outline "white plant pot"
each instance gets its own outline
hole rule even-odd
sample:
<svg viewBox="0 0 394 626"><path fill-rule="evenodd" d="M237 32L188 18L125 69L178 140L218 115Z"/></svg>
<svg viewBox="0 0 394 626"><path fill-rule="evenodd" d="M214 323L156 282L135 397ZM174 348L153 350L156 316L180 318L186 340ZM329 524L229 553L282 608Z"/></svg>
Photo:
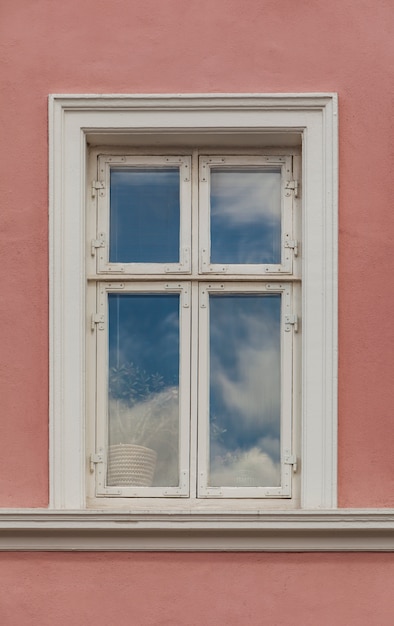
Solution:
<svg viewBox="0 0 394 626"><path fill-rule="evenodd" d="M108 486L135 486L148 487L152 485L153 477L155 469L157 455L155 451L149 448L133 444L119 444L109 446L107 481Z"/></svg>

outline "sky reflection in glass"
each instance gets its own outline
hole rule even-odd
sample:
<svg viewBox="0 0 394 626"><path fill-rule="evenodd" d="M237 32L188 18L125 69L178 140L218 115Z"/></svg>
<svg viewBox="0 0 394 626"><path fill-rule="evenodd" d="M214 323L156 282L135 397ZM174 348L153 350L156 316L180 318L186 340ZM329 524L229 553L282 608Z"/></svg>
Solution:
<svg viewBox="0 0 394 626"><path fill-rule="evenodd" d="M248 264L278 264L281 260L281 170L255 167L232 167L230 168L211 168L211 263Z"/></svg>
<svg viewBox="0 0 394 626"><path fill-rule="evenodd" d="M110 249L109 256L110 262L137 263L166 263L179 261L180 213L180 177L179 168L140 168L111 169L110 194Z"/></svg>
<svg viewBox="0 0 394 626"><path fill-rule="evenodd" d="M109 444L132 443L150 448L157 452L157 460L153 486L177 486L179 482L178 462L179 414L179 294L109 294Z"/></svg>
<svg viewBox="0 0 394 626"><path fill-rule="evenodd" d="M280 320L281 298L280 294L258 295L210 295L210 481L210 486L244 487L249 486L280 486Z"/></svg>

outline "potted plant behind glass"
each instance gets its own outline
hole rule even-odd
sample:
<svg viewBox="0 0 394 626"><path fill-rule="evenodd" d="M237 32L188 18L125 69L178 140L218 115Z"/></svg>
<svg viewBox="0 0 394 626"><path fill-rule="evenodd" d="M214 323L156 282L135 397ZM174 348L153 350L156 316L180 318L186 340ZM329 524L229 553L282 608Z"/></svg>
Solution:
<svg viewBox="0 0 394 626"><path fill-rule="evenodd" d="M165 386L163 378L159 373L150 373L131 362L126 362L118 367L110 368L109 379L108 433L109 439L108 472L107 480L108 485L127 486L170 486L178 484L178 463L179 413L178 386Z"/></svg>

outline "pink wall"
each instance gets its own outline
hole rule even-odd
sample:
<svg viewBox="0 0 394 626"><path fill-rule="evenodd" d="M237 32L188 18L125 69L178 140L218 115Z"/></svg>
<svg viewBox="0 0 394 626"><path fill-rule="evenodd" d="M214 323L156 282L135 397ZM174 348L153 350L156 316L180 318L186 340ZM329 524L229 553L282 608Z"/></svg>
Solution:
<svg viewBox="0 0 394 626"><path fill-rule="evenodd" d="M339 398L339 503L345 507L394 507L393 426L394 325L392 321L394 258L390 233L394 232L393 183L394 6L392 0L297 0L112 0L67 0L2 0L1 27L2 85L0 177L2 208L0 215L0 342L1 452L0 459L0 505L5 506L46 506L48 494L47 440L48 436L47 101L48 93L283 92L338 91L340 100L340 218L339 311L340 337ZM393 624L388 579L394 567L390 555L263 555L4 554L0 556L1 625L148 624L254 624L385 625Z"/></svg>
<svg viewBox="0 0 394 626"><path fill-rule="evenodd" d="M390 318L394 303L391 287L394 259L387 236L394 228L392 197L394 54L394 9L391 1L354 3L350 0L299 0L295 11L293 1L189 0L159 0L103 2L88 0L55 3L50 0L2 0L3 105L0 120L3 143L0 172L3 207L1 216L0 275L3 296L0 305L2 355L0 391L2 402L0 477L0 503L6 506L45 506L47 499L48 346L47 233L47 93L140 92L267 92L338 91L340 100L340 250L339 489L339 501L342 506L394 506L394 487L392 422L394 354L394 326Z"/></svg>
<svg viewBox="0 0 394 626"><path fill-rule="evenodd" d="M359 554L340 555L336 554L141 554L23 554L4 554L0 556L0 623L5 626L225 626L386 626L394 624L394 610L390 580L394 575L394 563L391 555Z"/></svg>

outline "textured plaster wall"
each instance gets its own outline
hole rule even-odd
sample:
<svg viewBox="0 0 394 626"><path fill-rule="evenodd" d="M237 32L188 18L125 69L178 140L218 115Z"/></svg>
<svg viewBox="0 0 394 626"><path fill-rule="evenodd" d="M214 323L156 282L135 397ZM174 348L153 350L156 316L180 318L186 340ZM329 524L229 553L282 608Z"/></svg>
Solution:
<svg viewBox="0 0 394 626"><path fill-rule="evenodd" d="M392 0L280 0L67 0L2 0L0 11L1 98L0 125L2 148L0 155L0 348L0 506L46 506L48 494L48 275L47 252L47 97L49 93L289 92L337 91L340 99L339 420L339 504L345 507L394 507L393 421L394 391L393 256L394 64L394 6ZM86 554L0 555L0 624L5 625L137 624L253 624L392 625L389 574L394 574L391 555L198 555Z"/></svg>
<svg viewBox="0 0 394 626"><path fill-rule="evenodd" d="M394 400L394 326L391 319L394 301L391 287L394 265L390 233L394 232L394 216L392 196L394 60L394 7L392 1L316 0L269 0L143 0L70 0L61 3L50 0L3 0L1 4L0 37L2 103L0 125L3 148L0 155L0 283L2 288L0 302L0 387L1 407L0 504L7 506L45 506L47 501L48 378L47 159L47 97L49 93L268 92L338 91L340 102L340 207L339 312L340 334L339 399L339 501L342 506L394 506L394 479L392 419Z"/></svg>
<svg viewBox="0 0 394 626"><path fill-rule="evenodd" d="M277 626L392 626L394 619L391 588L388 582L394 575L394 563L391 555L355 554L344 555L334 554L175 554L48 554L34 555L21 553L14 555L4 553L0 557L0 623L5 626Z"/></svg>

